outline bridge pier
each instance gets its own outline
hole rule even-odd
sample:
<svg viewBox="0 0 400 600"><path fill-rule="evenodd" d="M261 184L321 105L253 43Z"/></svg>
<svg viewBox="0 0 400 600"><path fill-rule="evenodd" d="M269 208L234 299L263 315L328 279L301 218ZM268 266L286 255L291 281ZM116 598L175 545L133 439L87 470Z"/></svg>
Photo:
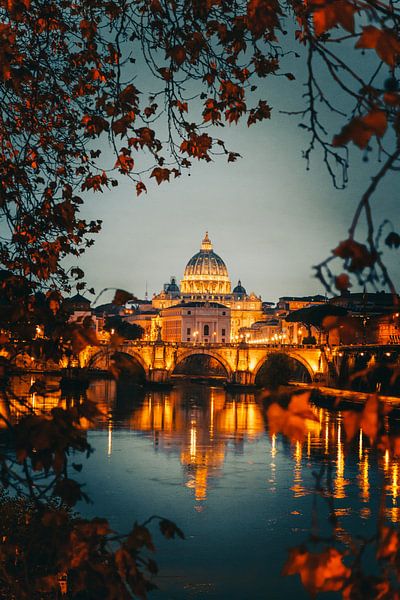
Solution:
<svg viewBox="0 0 400 600"><path fill-rule="evenodd" d="M255 384L254 383L254 374L251 372L247 370L241 370L233 373L233 383L240 385L246 386Z"/></svg>
<svg viewBox="0 0 400 600"><path fill-rule="evenodd" d="M170 374L168 370L167 369L159 368L152 368L154 369L149 369L147 377L147 381L151 383L158 383L162 384L171 382L170 381Z"/></svg>

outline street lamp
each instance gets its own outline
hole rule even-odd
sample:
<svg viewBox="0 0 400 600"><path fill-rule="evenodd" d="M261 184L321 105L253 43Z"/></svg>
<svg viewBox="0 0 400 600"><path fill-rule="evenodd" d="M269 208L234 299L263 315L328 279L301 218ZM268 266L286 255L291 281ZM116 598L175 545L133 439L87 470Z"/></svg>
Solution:
<svg viewBox="0 0 400 600"><path fill-rule="evenodd" d="M196 331L193 333L194 341L194 343L196 343L198 334L200 332Z"/></svg>

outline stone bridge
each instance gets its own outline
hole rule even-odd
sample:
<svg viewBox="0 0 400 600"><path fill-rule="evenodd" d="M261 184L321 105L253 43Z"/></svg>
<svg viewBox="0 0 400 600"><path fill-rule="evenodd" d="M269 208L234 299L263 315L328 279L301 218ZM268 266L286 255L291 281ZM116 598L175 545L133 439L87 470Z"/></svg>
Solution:
<svg viewBox="0 0 400 600"><path fill-rule="evenodd" d="M223 369L228 382L244 385L250 385L256 382L257 375L269 356L273 353L283 353L287 355L307 373L309 381L326 381L329 371L329 364L332 357L323 346L308 346L245 344L219 344L159 342L136 341L125 343L116 347L105 345L98 347L89 347L80 356L80 365L89 369L106 371L111 369L116 355L130 361L140 369L145 379L150 382L168 382L174 374L177 367L191 356L205 355L216 360Z"/></svg>

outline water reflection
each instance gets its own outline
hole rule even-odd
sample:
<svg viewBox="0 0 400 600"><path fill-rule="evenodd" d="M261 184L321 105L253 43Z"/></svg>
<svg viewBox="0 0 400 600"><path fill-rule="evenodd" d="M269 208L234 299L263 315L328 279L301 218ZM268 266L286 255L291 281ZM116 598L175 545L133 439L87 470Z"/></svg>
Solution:
<svg viewBox="0 0 400 600"><path fill-rule="evenodd" d="M95 424L82 420L82 427L107 431L106 455L111 458L113 451L113 435L115 431L128 430L149 440L154 450L178 458L184 475L183 483L193 496L198 509L207 501L211 490L223 476L228 454L241 455L246 445L258 442L265 443L269 455L269 491L274 492L282 463L278 460L280 452L292 459L291 474L287 486L294 498L300 498L314 491L308 466L325 464L329 460L332 467L332 494L337 501L344 501L352 495L351 487L356 486L360 504L359 513L364 519L370 516L371 489L374 484L371 479L384 478L387 501L386 515L391 521L396 522L400 519L398 500L400 488L399 475L399 459L388 449L379 454L371 447L361 428L350 448L344 441L343 414L323 408L315 408L316 421L307 421L307 434L304 441L292 444L278 435L268 436L263 408L250 393L229 395L223 388L195 385L178 386L169 391L145 391L137 389L120 390L114 380L98 380L91 383L86 395L100 407L101 415ZM30 393L35 377L18 377L11 380L11 392L15 397L28 399L28 408L18 401L9 405L4 397L0 398L0 412L8 419L17 420L31 408L45 413L54 407L71 405L77 398L61 396L56 380L47 379L44 388L38 387L38 391ZM340 506L336 509L341 516L348 514L349 506Z"/></svg>
<svg viewBox="0 0 400 600"><path fill-rule="evenodd" d="M228 396L222 388L185 388L174 388L170 393L151 392L145 395L139 405L134 406L125 424L135 431L151 434L154 448L158 451L178 454L185 473L185 486L192 490L196 501L201 502L207 499L209 479L220 477L228 448L234 452L242 452L244 443L250 443L262 436L265 430L261 407L256 403L253 395L242 394L234 398Z"/></svg>

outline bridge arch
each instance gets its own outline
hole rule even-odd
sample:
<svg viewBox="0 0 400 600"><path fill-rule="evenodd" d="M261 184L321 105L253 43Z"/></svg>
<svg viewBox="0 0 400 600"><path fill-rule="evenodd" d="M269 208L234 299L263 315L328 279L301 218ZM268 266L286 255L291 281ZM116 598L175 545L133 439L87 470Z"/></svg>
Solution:
<svg viewBox="0 0 400 600"><path fill-rule="evenodd" d="M92 355L88 361L86 366L90 369L98 369L104 371L119 371L121 375L125 375L143 381L146 379L148 372L148 367L138 352L113 349L111 350L101 350Z"/></svg>
<svg viewBox="0 0 400 600"><path fill-rule="evenodd" d="M192 357L196 357L196 356L214 359L221 366L225 373L226 380L231 380L232 375L232 371L231 367L224 357L217 352L208 349L203 351L197 347L177 355L175 363L171 369L171 375L178 374L177 371L182 364L183 363ZM210 378L213 373L209 373ZM205 372L204 375L208 375Z"/></svg>
<svg viewBox="0 0 400 600"><path fill-rule="evenodd" d="M295 352L291 352L286 350L284 352L277 350L275 351L271 351L261 358L256 365L253 372L254 376L254 381L257 382L257 377L259 378L262 374L261 370L263 365L267 363L269 357L273 355L281 355L286 356L300 365L304 368L309 378L310 384L314 379L315 373L312 367L308 361L302 356Z"/></svg>

